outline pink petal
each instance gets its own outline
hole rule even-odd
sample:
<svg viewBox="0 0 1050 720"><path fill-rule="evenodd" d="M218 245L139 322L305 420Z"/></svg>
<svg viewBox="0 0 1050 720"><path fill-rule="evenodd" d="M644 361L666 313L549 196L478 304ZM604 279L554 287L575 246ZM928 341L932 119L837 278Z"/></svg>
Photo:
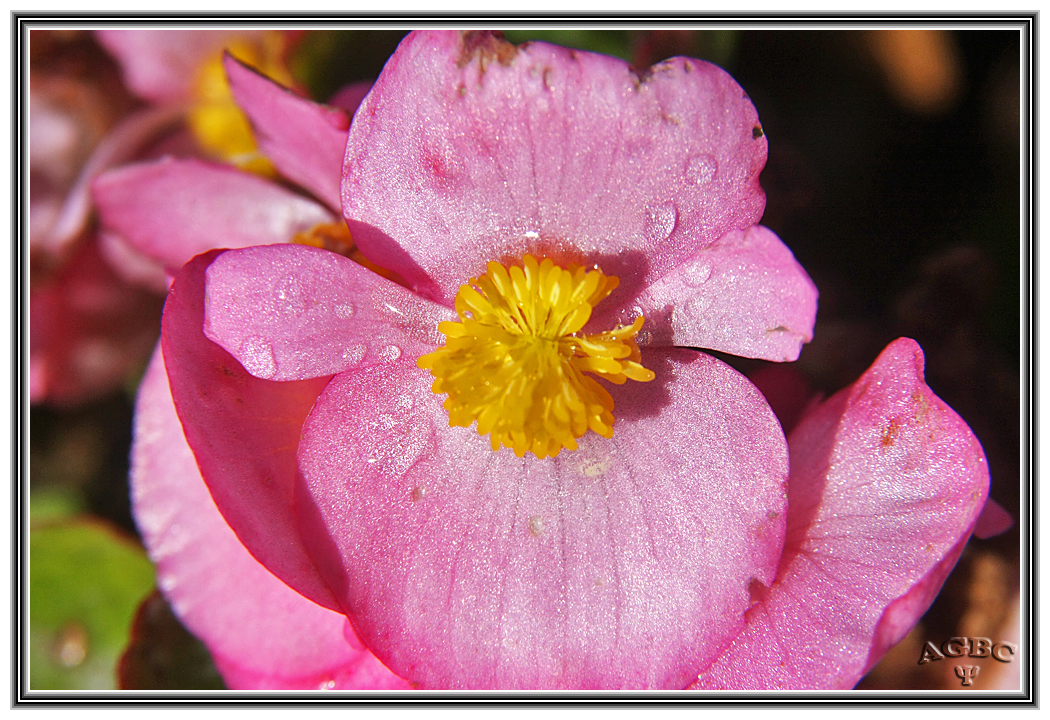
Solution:
<svg viewBox="0 0 1050 720"><path fill-rule="evenodd" d="M798 689L850 688L921 617L950 571L986 500L989 473L982 449L964 422L923 384L923 353L914 341L902 338L890 344L862 378L809 413L790 435L791 474L787 541L776 582L749 613L747 629L712 666L700 674L696 688L763 688Z"/></svg>
<svg viewBox="0 0 1050 720"><path fill-rule="evenodd" d="M68 248L71 243L78 238L86 225L92 211L91 198L92 183L98 175L107 169L128 161L162 133L171 129L183 115L175 108L161 107L157 108L146 108L130 114L112 128L94 150L81 169L75 181L46 231L40 234L38 244L49 251L57 253Z"/></svg>
<svg viewBox="0 0 1050 720"><path fill-rule="evenodd" d="M974 536L980 539L987 539L1004 533L1010 529L1014 523L1013 516L1000 505L996 501L989 497L978 519L974 529Z"/></svg>
<svg viewBox="0 0 1050 720"><path fill-rule="evenodd" d="M94 238L89 238L80 244L63 268L51 278L35 278L29 294L30 318L30 381L33 402L46 401L54 405L67 406L95 399L122 386L139 372L156 341L162 296L124 282L105 261Z"/></svg>
<svg viewBox="0 0 1050 720"><path fill-rule="evenodd" d="M229 689L280 688L314 689L340 677L340 687L407 687L407 683L388 672L353 636L345 638L346 617L311 602L277 579L248 553L218 511L204 483L174 407L161 352L157 349L138 393L130 480L135 519L157 569L158 584L182 622L210 648Z"/></svg>
<svg viewBox="0 0 1050 720"><path fill-rule="evenodd" d="M334 210L340 209L341 169L352 112L315 103L301 97L227 55L224 64L235 100L251 121L257 142L262 152L271 160L282 175L308 190Z"/></svg>
<svg viewBox="0 0 1050 720"><path fill-rule="evenodd" d="M481 33L415 32L400 44L354 118L343 170L343 209L358 245L369 259L396 272L420 289L448 303L464 280L485 271L485 262L531 252L598 264L634 293L731 230L749 227L760 219L766 201L757 181L768 151L754 108L741 88L721 69L702 61L674 57L639 76L622 60L535 42L516 48Z"/></svg>
<svg viewBox="0 0 1050 720"><path fill-rule="evenodd" d="M507 449L496 452L471 428L449 428L441 398L430 391L432 378L409 358L337 375L321 396L305 426L299 454L305 494L300 497L302 531L330 586L343 602L361 638L389 668L422 687L469 688L682 688L741 630L751 582L770 582L780 555L784 518L787 462L782 432L761 396L745 378L713 358L689 351L644 354L646 365L658 373L653 385L631 383L615 389L617 425L611 442L591 433L580 439L580 449L551 459L518 458Z"/></svg>
<svg viewBox="0 0 1050 720"><path fill-rule="evenodd" d="M162 345L174 402L202 474L220 511L245 547L275 575L308 598L333 610L338 606L306 554L298 533L293 492L296 474L295 454L303 421L328 378L285 383L266 382L253 378L227 353L203 335L205 270L220 251L212 251L188 262L177 277L169 293L162 321Z"/></svg>
<svg viewBox="0 0 1050 720"><path fill-rule="evenodd" d="M321 205L249 173L192 159L168 159L132 165L106 173L95 181L93 190L103 226L115 232L136 249L163 262L174 272L195 255L214 248L231 248L289 242L294 234L335 219Z"/></svg>
<svg viewBox="0 0 1050 720"><path fill-rule="evenodd" d="M120 63L126 84L138 95L153 102L170 102L187 99L198 80L198 71L203 62L216 55L234 39L265 33L265 31L223 30L180 30L176 29L150 30L96 30L96 36L101 43Z"/></svg>
<svg viewBox="0 0 1050 720"><path fill-rule="evenodd" d="M456 318L451 310L427 301L341 255L317 248L298 245L280 245L227 252L214 261L207 272L204 334L231 354L255 377L272 380L297 380L334 374L343 370L382 361L387 353L403 351L418 356L444 343L444 336L437 332L437 322Z"/></svg>
<svg viewBox="0 0 1050 720"><path fill-rule="evenodd" d="M773 232L761 226L753 226L745 231L735 230L697 252L647 288L629 304L646 317L645 330L650 345L698 347L773 361L795 361L803 343L811 341L817 306L817 289L788 249Z"/></svg>
<svg viewBox="0 0 1050 720"><path fill-rule="evenodd" d="M110 266L124 279L130 283L161 293L166 293L169 286L169 276L163 264L151 257L147 256L128 244L121 236L113 232L104 230L99 233L98 239L100 252Z"/></svg>
<svg viewBox="0 0 1050 720"><path fill-rule="evenodd" d="M220 655L212 656L229 689L300 690L304 689L319 690L405 690L412 689L411 685L387 670L371 653L365 652L360 660L326 672L311 675L277 676L247 669ZM342 623L348 622L341 617Z"/></svg>

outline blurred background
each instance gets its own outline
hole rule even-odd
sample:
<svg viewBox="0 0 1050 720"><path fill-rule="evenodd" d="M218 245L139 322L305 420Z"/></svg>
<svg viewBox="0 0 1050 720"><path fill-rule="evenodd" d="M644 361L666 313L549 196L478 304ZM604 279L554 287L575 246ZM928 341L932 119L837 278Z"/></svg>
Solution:
<svg viewBox="0 0 1050 720"><path fill-rule="evenodd" d="M1022 481L1020 434L1021 293L1020 116L1020 36L1016 30L859 30L855 31L605 30L505 30L511 42L537 39L618 56L640 69L677 54L707 59L727 69L750 95L769 141L769 158L761 179L769 200L763 222L784 240L821 290L814 342L804 348L790 381L806 392L830 394L856 380L889 341L904 335L918 340L926 355L926 379L931 388L965 419L984 446L992 475L991 496L1017 519ZM29 44L30 362L30 688L222 688L206 649L182 628L154 587L152 567L141 547L129 508L127 476L135 389L158 335L163 295L156 282L109 262L115 250L100 237L82 192L85 167L107 153L107 132L152 101L130 90L120 66L90 31L33 29ZM1016 527L988 541L973 539L922 623L859 683L863 689L959 689L950 663L918 663L924 644L959 636L1017 641L1020 538ZM278 57L287 82L319 102L353 81L374 79L404 33L392 31L300 31L283 34ZM972 689L1018 687L1019 665L984 661ZM719 356L750 376L765 371L762 362Z"/></svg>

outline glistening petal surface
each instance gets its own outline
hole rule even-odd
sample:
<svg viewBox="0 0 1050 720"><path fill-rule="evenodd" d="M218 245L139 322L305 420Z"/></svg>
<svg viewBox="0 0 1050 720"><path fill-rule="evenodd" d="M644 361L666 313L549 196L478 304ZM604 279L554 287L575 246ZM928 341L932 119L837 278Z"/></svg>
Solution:
<svg viewBox="0 0 1050 720"><path fill-rule="evenodd" d="M174 272L195 255L214 248L233 248L289 242L295 233L308 230L318 224L332 222L334 218L323 206L254 175L231 168L195 160L170 159L131 165L108 172L96 179L93 191L103 225L118 234L136 249L163 262Z"/></svg>
<svg viewBox="0 0 1050 720"><path fill-rule="evenodd" d="M299 458L304 481L299 502L304 539L330 587L341 599L363 641L396 673L424 688L682 688L741 630L752 580L770 583L780 554L786 497L787 450L779 426L760 394L743 377L712 357L689 351L643 353L643 363L658 374L653 383L613 387L618 422L611 441L590 433L579 439L579 449L551 459L518 458L508 449L496 452L471 428L449 428L439 399L430 390L431 378L409 358L337 375L319 399L304 428Z"/></svg>
<svg viewBox="0 0 1050 720"><path fill-rule="evenodd" d="M638 76L622 60L535 42L516 47L484 33L415 32L402 42L359 109L349 135L343 173L343 210L361 250L373 261L394 270L423 291L449 303L463 278L481 274L486 262L531 253L597 264L634 292L727 232L756 223L766 202L757 180L768 150L755 111L742 89L724 71L703 61L675 57Z"/></svg>
<svg viewBox="0 0 1050 720"><path fill-rule="evenodd" d="M297 447L302 424L328 378L282 383L265 382L252 377L232 356L204 336L204 276L207 267L221 251L210 251L187 263L171 285L162 320L162 346L174 402L202 475L219 510L249 552L279 578L310 599L332 609L338 606L308 557L298 534L294 492Z"/></svg>
<svg viewBox="0 0 1050 720"><path fill-rule="evenodd" d="M647 343L654 346L697 347L773 361L793 361L797 359L802 345L812 339L817 306L817 289L788 249L773 232L762 226L753 226L744 231L735 230L700 250L644 290L639 297L625 302L637 314L644 314ZM600 325L609 320L596 318L591 322Z"/></svg>
<svg viewBox="0 0 1050 720"><path fill-rule="evenodd" d="M255 560L232 532L214 504L187 443L172 400L162 356L158 346L141 385L136 404L136 419L130 480L134 515L144 542L157 568L158 583L179 619L210 649L229 689L278 688L311 689L330 686L347 688L406 687L405 682L390 673L353 637L345 638L346 617L313 603L284 584Z"/></svg>
<svg viewBox="0 0 1050 720"><path fill-rule="evenodd" d="M254 376L270 380L298 380L332 374L364 364L381 363L388 354L405 352L418 356L444 341L436 329L439 322L456 317L451 310L426 300L341 255L312 247L297 245L276 245L230 251L215 259L206 272L205 334L233 355Z"/></svg>
<svg viewBox="0 0 1050 720"><path fill-rule="evenodd" d="M250 120L260 148L283 176L311 192L335 211L339 211L341 171L352 110L318 104L301 97L227 55L223 60L234 98Z"/></svg>
<svg viewBox="0 0 1050 720"><path fill-rule="evenodd" d="M914 341L902 338L890 344L862 378L809 413L790 435L791 467L787 540L776 582L748 614L748 628L716 662L699 676L698 688L766 689L843 689L853 687L868 669L912 627L932 601L962 549L988 494L988 470L983 451L967 425L923 383L923 353Z"/></svg>

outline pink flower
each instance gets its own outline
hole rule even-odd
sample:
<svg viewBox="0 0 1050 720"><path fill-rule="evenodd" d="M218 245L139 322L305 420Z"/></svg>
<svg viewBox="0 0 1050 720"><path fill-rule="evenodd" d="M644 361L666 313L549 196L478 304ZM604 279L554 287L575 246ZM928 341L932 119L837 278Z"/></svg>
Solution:
<svg viewBox="0 0 1050 720"><path fill-rule="evenodd" d="M742 376L708 355L676 346L699 346L773 360L793 360L812 331L817 291L779 239L757 223L765 203L758 181L767 146L753 107L731 77L706 63L676 57L637 77L621 61L537 43L515 48L485 34L415 33L402 43L354 118L343 163L342 208L358 247L409 287L391 283L337 254L291 244L209 252L190 260L175 280L164 313L162 347L173 403L213 501L248 553L292 588L332 612L346 614L358 638L383 664L416 687L685 687L691 684L811 687L849 686L926 608L967 538L988 491L983 455L965 425L921 383L921 354L911 341L898 341L858 384L807 414L792 435L791 484L784 434L761 394ZM145 478L167 448L185 455L156 360L139 400L135 475ZM824 676L810 668L780 672L775 638L798 640L800 629L830 640ZM563 312L555 355L503 339L514 316L534 331L537 319ZM170 562L187 603L202 595L186 568L222 557L184 539ZM592 380L556 381L514 368L532 362L624 380L604 391ZM599 268L620 282L603 301L601 274L562 276L529 256ZM249 631L219 621L202 623L243 658L250 656ZM139 518L177 493L170 489L135 504ZM277 652L269 654L283 677L295 672ZM347 663L369 657L336 645ZM878 554L895 537L908 550ZM515 292L521 312L499 308ZM164 417L166 436L149 428Z"/></svg>

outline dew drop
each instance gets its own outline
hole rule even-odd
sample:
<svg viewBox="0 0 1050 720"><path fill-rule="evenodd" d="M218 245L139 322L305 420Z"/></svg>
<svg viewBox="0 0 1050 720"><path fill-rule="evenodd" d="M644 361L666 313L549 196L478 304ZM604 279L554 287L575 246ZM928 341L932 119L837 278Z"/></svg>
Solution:
<svg viewBox="0 0 1050 720"><path fill-rule="evenodd" d="M686 168L686 177L689 182L697 185L709 183L716 176L718 169L718 164L715 157L707 153L703 153L689 158Z"/></svg>
<svg viewBox="0 0 1050 720"><path fill-rule="evenodd" d="M646 206L645 233L650 241L661 241L667 239L674 230L677 222L677 208L671 201L662 204Z"/></svg>
<svg viewBox="0 0 1050 720"><path fill-rule="evenodd" d="M330 679L326 681L322 681L317 688L323 690L328 689L334 689L335 685L334 679Z"/></svg>
<svg viewBox="0 0 1050 720"><path fill-rule="evenodd" d="M686 308L688 316L695 319L705 314L711 305L711 299L706 292L695 296L686 303Z"/></svg>
<svg viewBox="0 0 1050 720"><path fill-rule="evenodd" d="M529 518L528 524L530 533L534 536L539 537L545 530L545 524L542 516L534 515Z"/></svg>
<svg viewBox="0 0 1050 720"><path fill-rule="evenodd" d="M702 285L710 278L712 271L710 264L703 260L694 260L682 269L683 278L686 284L695 287Z"/></svg>
<svg viewBox="0 0 1050 720"><path fill-rule="evenodd" d="M418 486L413 488L411 492L411 498L413 502L419 502L423 500L426 494L426 489L422 486Z"/></svg>
<svg viewBox="0 0 1050 720"><path fill-rule="evenodd" d="M355 309L354 305L348 301L338 304L335 308L335 315L341 319L347 319L353 316Z"/></svg>
<svg viewBox="0 0 1050 720"><path fill-rule="evenodd" d="M242 364L253 376L264 379L269 379L276 373L277 367L272 346L263 338L256 336L250 336L243 341L240 346L240 359Z"/></svg>
<svg viewBox="0 0 1050 720"><path fill-rule="evenodd" d="M275 288L277 304L276 309L283 313L297 315L302 313L305 309L306 304L304 298L304 294L302 286L298 279L293 276L288 276L281 281Z"/></svg>
<svg viewBox="0 0 1050 720"><path fill-rule="evenodd" d="M348 367L354 367L360 364L364 357L367 349L363 344L356 344L345 349L342 355L343 360L347 363Z"/></svg>
<svg viewBox="0 0 1050 720"><path fill-rule="evenodd" d="M387 362L393 362L400 358L402 352L400 348L394 345L388 345L381 350L378 354L381 359Z"/></svg>

